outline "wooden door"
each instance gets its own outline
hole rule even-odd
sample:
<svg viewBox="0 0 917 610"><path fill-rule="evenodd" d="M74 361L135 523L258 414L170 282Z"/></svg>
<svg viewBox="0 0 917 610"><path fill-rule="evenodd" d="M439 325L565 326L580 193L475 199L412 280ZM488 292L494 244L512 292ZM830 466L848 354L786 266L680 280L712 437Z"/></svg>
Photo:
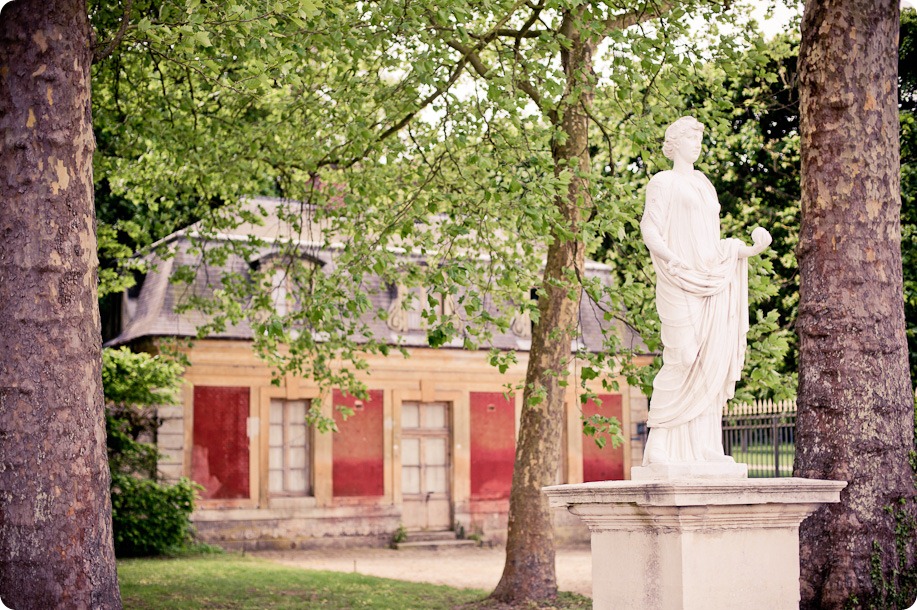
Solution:
<svg viewBox="0 0 917 610"><path fill-rule="evenodd" d="M248 428L250 405L250 389L246 387L226 387L194 386L192 469L192 479L205 488L200 493L202 500L233 500L250 498L250 458Z"/></svg>
<svg viewBox="0 0 917 610"><path fill-rule="evenodd" d="M408 530L449 530L452 526L450 483L451 463L449 418L449 405L445 403L430 403L406 402L402 405L401 474L401 485L403 501L403 523Z"/></svg>

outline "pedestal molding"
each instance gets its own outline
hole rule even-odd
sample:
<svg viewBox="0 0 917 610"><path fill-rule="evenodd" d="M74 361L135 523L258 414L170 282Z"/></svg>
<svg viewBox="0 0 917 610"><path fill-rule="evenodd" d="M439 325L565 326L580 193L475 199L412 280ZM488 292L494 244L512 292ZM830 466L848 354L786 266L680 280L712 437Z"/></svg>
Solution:
<svg viewBox="0 0 917 610"><path fill-rule="evenodd" d="M676 507L653 507L649 510L634 504L611 506L600 504L579 504L568 507L569 512L581 518L593 533L599 532L652 530L665 532L684 531L708 531L726 529L744 529L752 519L758 528L798 528L801 521L819 507L820 503L803 503L798 504L765 504L753 505L751 515L748 510L752 505L740 505L741 511L728 505L719 505Z"/></svg>
<svg viewBox="0 0 917 610"><path fill-rule="evenodd" d="M551 507L565 507L582 504L623 504L632 503L643 506L735 505L778 503L813 503L838 502L840 493L847 483L843 481L815 480L792 477L775 479L733 479L720 481L704 479L676 481L606 481L580 484L543 487L543 492L548 495Z"/></svg>

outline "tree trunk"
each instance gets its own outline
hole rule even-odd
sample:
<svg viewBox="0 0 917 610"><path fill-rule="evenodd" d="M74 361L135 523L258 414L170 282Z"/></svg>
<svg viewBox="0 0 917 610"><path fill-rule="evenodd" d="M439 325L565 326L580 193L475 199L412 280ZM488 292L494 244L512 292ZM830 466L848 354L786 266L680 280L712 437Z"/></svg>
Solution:
<svg viewBox="0 0 917 610"><path fill-rule="evenodd" d="M97 267L92 178L93 139L90 103L90 31L85 0L19 0L3 6L0 16L0 133L4 139L0 154L0 503L0 599L15 610L62 608L121 608L114 558L101 377L101 337L96 291Z"/></svg>
<svg viewBox="0 0 917 610"><path fill-rule="evenodd" d="M907 456L913 448L914 402L910 384L904 318L899 214L900 210L897 93L898 0L809 0L805 7L799 60L802 175L802 221L798 254L801 286L798 322L800 365L795 476L849 481L840 503L824 506L801 525L802 608L840 608L880 596L871 563L876 546L884 577L892 580L892 569L899 567L895 544L895 518L886 507L914 514L915 487Z"/></svg>
<svg viewBox="0 0 917 610"><path fill-rule="evenodd" d="M575 278L584 272L584 248L581 236L581 224L584 210L591 202L587 180L576 175L572 180L566 195L557 199L556 204L564 219L565 229L572 232L572 238L554 234L548 249L543 281L539 296L539 320L534 326L525 383L523 404L511 491L505 565L501 580L491 597L506 602L549 599L556 596L555 549L552 513L540 488L555 483L560 457L566 381L568 377L572 343L576 336L581 291ZM567 14L561 32L572 41L571 48L561 54L568 82L559 122L567 140L554 143L552 150L556 173L576 171L584 175L591 170L587 136L588 120L585 110L591 104L593 85L591 78L593 45L583 40L574 26L575 17Z"/></svg>

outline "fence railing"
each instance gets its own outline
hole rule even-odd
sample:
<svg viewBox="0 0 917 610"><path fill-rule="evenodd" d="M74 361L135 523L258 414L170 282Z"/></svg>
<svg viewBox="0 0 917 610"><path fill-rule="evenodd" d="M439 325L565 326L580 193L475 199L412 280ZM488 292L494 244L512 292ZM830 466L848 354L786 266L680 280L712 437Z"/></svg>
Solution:
<svg viewBox="0 0 917 610"><path fill-rule="evenodd" d="M787 477L792 475L795 446L796 402L792 400L775 402L768 400L728 407L723 417L723 443L726 454L732 456L737 462L748 464L748 477Z"/></svg>

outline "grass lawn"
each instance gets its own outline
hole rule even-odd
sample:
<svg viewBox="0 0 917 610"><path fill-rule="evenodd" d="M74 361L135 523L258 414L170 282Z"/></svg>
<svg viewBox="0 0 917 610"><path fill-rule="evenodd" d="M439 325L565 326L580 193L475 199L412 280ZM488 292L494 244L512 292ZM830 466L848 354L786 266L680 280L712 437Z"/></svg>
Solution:
<svg viewBox="0 0 917 610"><path fill-rule="evenodd" d="M273 609L355 609L364 608L401 610L477 609L502 610L509 607L484 601L487 591L399 581L355 574L304 570L275 564L259 559L234 555L213 555L207 556L171 559L132 559L118 561L119 579L125 610L214 609L250 610ZM554 608L568 610L585 610L591 608L591 599L563 593Z"/></svg>
<svg viewBox="0 0 917 610"><path fill-rule="evenodd" d="M736 443L732 448L731 455L737 462L748 464L750 477L761 476L774 477L774 448L772 444L753 444L747 446L747 450L743 451L740 444ZM780 468L781 476L791 476L795 453L795 444L781 443L778 448L780 459Z"/></svg>

